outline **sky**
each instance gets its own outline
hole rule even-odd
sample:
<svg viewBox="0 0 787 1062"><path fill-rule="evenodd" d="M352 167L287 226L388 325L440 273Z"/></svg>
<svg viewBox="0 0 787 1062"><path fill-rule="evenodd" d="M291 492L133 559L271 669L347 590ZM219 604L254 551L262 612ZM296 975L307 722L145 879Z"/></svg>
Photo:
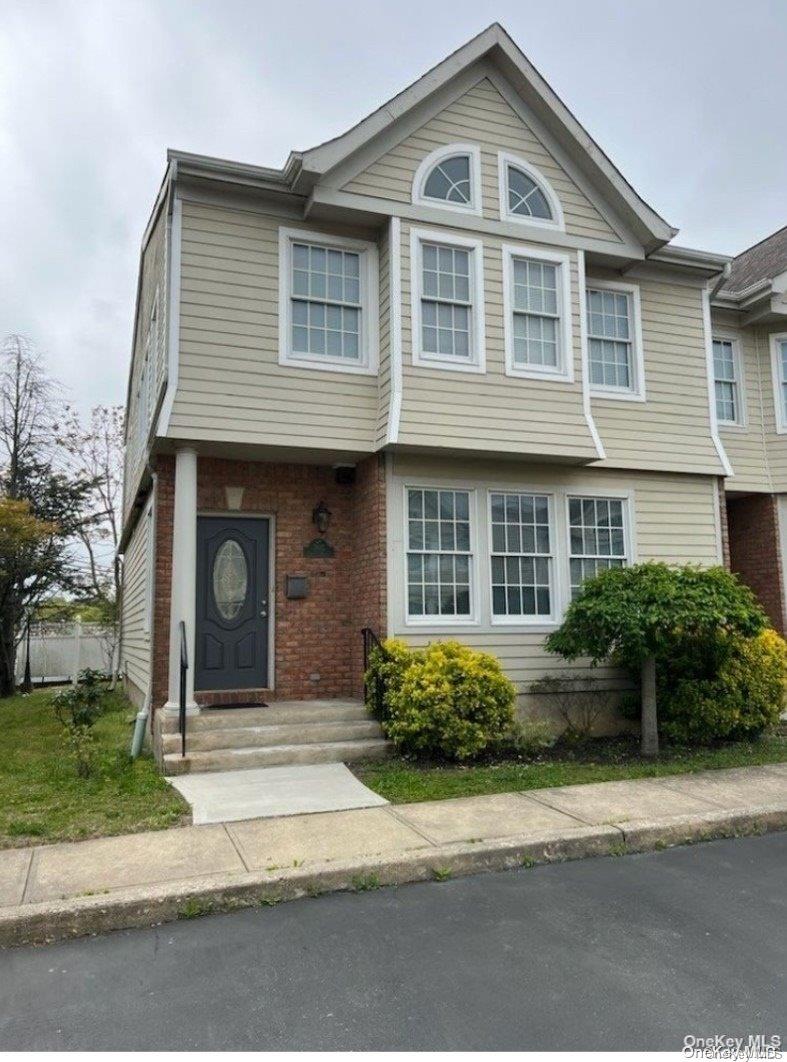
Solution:
<svg viewBox="0 0 787 1062"><path fill-rule="evenodd" d="M125 401L140 240L164 170L167 147L257 164L281 166L291 149L305 149L344 131L493 21L500 21L541 73L647 202L680 231L675 243L734 255L787 222L787 63L787 0L529 0L450 0L345 3L242 0L0 0L0 335L21 331L41 350L65 397L81 408Z"/></svg>

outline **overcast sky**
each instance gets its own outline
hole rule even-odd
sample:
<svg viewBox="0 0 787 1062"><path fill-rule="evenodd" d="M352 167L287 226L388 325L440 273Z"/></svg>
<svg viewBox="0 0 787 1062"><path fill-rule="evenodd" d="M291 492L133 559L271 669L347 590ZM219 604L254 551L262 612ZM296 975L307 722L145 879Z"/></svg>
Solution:
<svg viewBox="0 0 787 1062"><path fill-rule="evenodd" d="M290 148L301 149L336 136L489 24L498 19L641 195L680 231L676 243L734 254L787 222L787 0L569 0L485 2L481 0L365 0L361 3L242 0L0 0L0 334L23 331L46 354L50 367L80 406L124 401L140 240L170 147L263 165L281 166Z"/></svg>

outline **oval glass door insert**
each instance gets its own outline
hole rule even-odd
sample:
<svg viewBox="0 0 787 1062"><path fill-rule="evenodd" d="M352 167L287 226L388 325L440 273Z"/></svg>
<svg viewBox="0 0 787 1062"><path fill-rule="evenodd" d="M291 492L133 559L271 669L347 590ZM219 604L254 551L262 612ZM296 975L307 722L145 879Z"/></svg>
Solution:
<svg viewBox="0 0 787 1062"><path fill-rule="evenodd" d="M238 542L229 538L219 547L214 560L212 578L214 598L217 610L224 620L231 620L237 617L245 602L248 588L248 570L245 556Z"/></svg>

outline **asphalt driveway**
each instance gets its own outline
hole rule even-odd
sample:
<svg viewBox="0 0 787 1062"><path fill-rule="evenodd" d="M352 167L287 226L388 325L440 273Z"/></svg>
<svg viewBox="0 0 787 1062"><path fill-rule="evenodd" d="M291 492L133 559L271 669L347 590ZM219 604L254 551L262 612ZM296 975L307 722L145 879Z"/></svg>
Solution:
<svg viewBox="0 0 787 1062"><path fill-rule="evenodd" d="M339 894L53 946L0 952L0 1049L564 1049L677 1050L686 1036L784 1034L787 955L787 833L608 859L604 858L350 895Z"/></svg>

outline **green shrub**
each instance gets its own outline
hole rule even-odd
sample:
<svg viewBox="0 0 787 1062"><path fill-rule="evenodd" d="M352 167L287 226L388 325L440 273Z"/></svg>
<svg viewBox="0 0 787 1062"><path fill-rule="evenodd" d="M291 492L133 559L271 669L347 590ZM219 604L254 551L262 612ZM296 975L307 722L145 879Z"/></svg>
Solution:
<svg viewBox="0 0 787 1062"><path fill-rule="evenodd" d="M370 666L375 681L384 681L383 724L385 732L402 751L464 760L490 750L512 738L515 732L514 707L516 692L495 658L454 642L433 643L426 649L410 651L402 642L390 640L385 642Z"/></svg>
<svg viewBox="0 0 787 1062"><path fill-rule="evenodd" d="M365 675L365 685L367 693L367 706L383 721L388 718L390 713L388 695L391 690L399 688L406 670L411 664L422 657L422 651L410 649L403 640L390 638L371 651L368 668Z"/></svg>
<svg viewBox="0 0 787 1062"><path fill-rule="evenodd" d="M775 631L768 629L751 639L722 633L716 639L697 644L687 641L679 652L659 663L657 672L662 731L666 737L675 742L708 744L716 740L740 740L756 736L777 723L784 708L787 689L787 644Z"/></svg>

